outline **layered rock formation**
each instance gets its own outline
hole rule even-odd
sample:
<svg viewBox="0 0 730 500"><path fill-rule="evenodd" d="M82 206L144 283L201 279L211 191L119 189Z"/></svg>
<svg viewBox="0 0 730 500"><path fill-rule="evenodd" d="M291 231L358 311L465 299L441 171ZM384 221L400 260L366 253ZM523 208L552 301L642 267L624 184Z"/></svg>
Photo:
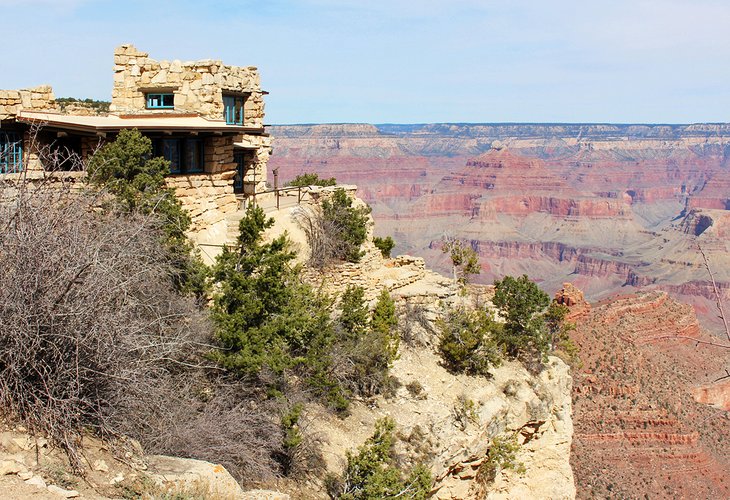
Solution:
<svg viewBox="0 0 730 500"><path fill-rule="evenodd" d="M316 172L360 185L360 195L372 206L379 233L392 235L398 243L396 251L423 255L428 265L445 272L449 266L439 249L444 234L468 240L481 256L484 283L507 274L528 273L552 294L565 280L575 281L592 300L632 288L649 286L668 291L681 300L691 302L707 325L715 328L707 271L695 246L699 242L706 250L726 298L730 298L730 252L726 218L730 201L730 149L725 138L730 132L729 125L644 126L640 125L484 125L437 124L433 125L323 125L270 127L277 146L271 165L284 180L302 172Z"/></svg>
<svg viewBox="0 0 730 500"><path fill-rule="evenodd" d="M722 374L727 359L724 350L696 344L692 339L711 340L701 329L691 307L674 301L664 292L655 291L628 295L596 304L589 313L583 309L577 319L578 326L573 336L579 347L583 367L574 374L573 400L575 433L571 460L576 477L579 498L611 497L628 498L727 498L730 494L730 485L726 477L730 464L730 443L727 414L704 403L715 403L722 408L726 387L710 383Z"/></svg>

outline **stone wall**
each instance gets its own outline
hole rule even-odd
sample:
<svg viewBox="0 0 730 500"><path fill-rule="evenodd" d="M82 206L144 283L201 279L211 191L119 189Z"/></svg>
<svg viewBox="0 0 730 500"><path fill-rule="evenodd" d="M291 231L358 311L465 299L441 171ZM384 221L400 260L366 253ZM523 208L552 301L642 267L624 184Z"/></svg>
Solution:
<svg viewBox="0 0 730 500"><path fill-rule="evenodd" d="M271 137L266 135L262 136L246 134L235 139L237 143L243 145L254 154L252 160L248 165L244 177L244 194L249 195L256 193L261 193L267 189L268 169L267 165L271 152Z"/></svg>
<svg viewBox="0 0 730 500"><path fill-rule="evenodd" d="M32 88L16 90L0 90L0 120L14 119L21 109L37 111L53 111L57 110L55 99L52 88L47 85Z"/></svg>
<svg viewBox="0 0 730 500"><path fill-rule="evenodd" d="M190 215L192 220L191 237L196 243L219 243L225 241L225 236L227 232L227 218L238 210L238 201L233 191L232 180L236 170L227 170L215 173L192 174L181 176L171 176L166 178L167 185L174 189L184 208Z"/></svg>
<svg viewBox="0 0 730 500"><path fill-rule="evenodd" d="M238 95L247 94L244 112L244 126L253 127L262 127L264 112L263 93L260 88L260 78L256 67L241 67L225 65L220 60L178 61L158 61L149 57L148 53L139 51L132 45L122 45L114 51L114 82L110 112L119 114L134 113L194 113L210 119L223 120L223 93L230 92ZM158 91L174 93L174 110L157 109L151 110L146 109L145 93Z"/></svg>

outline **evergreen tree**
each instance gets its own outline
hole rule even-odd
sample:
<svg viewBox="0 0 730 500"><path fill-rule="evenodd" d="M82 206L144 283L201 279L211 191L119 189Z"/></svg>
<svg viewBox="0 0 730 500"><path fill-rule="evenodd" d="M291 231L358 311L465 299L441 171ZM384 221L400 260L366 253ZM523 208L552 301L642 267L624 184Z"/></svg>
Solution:
<svg viewBox="0 0 730 500"><path fill-rule="evenodd" d="M395 439L394 435L395 425L393 420L387 417L376 422L374 434L359 448L357 454L347 452L347 465L341 478L329 478L328 482L329 492L332 497L344 500L371 500L403 498L421 500L428 497L432 484L431 473L422 465L418 465L410 471L403 471L397 465L394 451Z"/></svg>
<svg viewBox="0 0 730 500"><path fill-rule="evenodd" d="M340 305L341 313L339 320L344 335L353 340L358 341L364 337L366 333L368 325L368 309L364 299L364 288L357 286L348 285L342 296Z"/></svg>
<svg viewBox="0 0 730 500"><path fill-rule="evenodd" d="M453 373L466 373L472 375L489 375L489 369L493 366L499 366L501 362L500 350L494 339L502 325L494 321L490 313L483 309L477 310L468 310L464 308L456 308L449 311L444 318L436 323L441 332L438 347L446 368Z"/></svg>
<svg viewBox="0 0 730 500"><path fill-rule="evenodd" d="M549 336L542 313L549 304L550 300L548 295L537 287L535 283L529 280L527 274L517 278L507 276L500 280L495 282L495 294L492 301L501 311L505 318L505 322L502 328L496 331L495 339L511 357L525 357L541 360L549 349Z"/></svg>
<svg viewBox="0 0 730 500"><path fill-rule="evenodd" d="M348 403L346 394L332 373L332 351L334 333L330 316L331 303L327 296L317 293L299 279L300 267L292 264L295 256L285 235L267 243L263 241L263 232L273 224L273 219L267 219L261 207L250 206L240 224L240 233L236 248L225 248L213 268L214 278L219 285L219 291L215 296L212 316L216 327L216 335L222 349L214 351L211 356L224 367L244 377L265 377L271 391L281 390L286 384L289 375L296 375L311 387L314 394L339 411L346 410Z"/></svg>
<svg viewBox="0 0 730 500"><path fill-rule="evenodd" d="M351 262L358 262L363 254L360 247L366 241L369 222L368 218L370 207L353 207L353 201L342 188L337 188L330 199L325 199L322 203L322 224L327 237L334 243L330 245L331 257Z"/></svg>

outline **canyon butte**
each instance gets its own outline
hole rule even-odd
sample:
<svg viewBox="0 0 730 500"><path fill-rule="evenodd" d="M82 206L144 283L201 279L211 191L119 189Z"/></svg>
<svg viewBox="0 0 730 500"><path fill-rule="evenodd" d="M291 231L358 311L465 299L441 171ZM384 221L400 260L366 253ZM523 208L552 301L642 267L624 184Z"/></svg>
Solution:
<svg viewBox="0 0 730 500"><path fill-rule="evenodd" d="M727 498L730 494L727 472L730 468L730 382L721 379L729 367L728 350L696 342L724 343L724 329L717 312L713 277L722 303L730 298L730 124L671 125L453 124L411 125L328 124L271 126L275 149L270 165L278 184L306 171L358 185L358 195L372 206L377 235L390 235L398 242L394 252L425 256L427 265L449 275L451 264L441 250L444 237L463 239L478 253L482 271L474 280L488 283L507 274L527 274L546 291L571 308L569 319L577 325L571 337L580 349L581 363L573 367L573 420L575 431L570 458L579 498Z"/></svg>

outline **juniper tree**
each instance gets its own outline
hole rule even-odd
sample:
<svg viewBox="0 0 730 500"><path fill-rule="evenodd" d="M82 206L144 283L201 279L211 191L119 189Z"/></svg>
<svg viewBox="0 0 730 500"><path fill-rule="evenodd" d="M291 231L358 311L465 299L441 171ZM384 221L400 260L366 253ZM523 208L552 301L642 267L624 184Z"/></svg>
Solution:
<svg viewBox="0 0 730 500"><path fill-rule="evenodd" d="M503 347L508 355L512 357L527 357L538 360L542 359L549 349L549 335L546 328L543 313L550 303L549 296L525 275L518 278L507 276L501 280L495 281L495 294L492 301L500 310L504 316L505 322L502 328L495 331L495 339L499 345Z"/></svg>

